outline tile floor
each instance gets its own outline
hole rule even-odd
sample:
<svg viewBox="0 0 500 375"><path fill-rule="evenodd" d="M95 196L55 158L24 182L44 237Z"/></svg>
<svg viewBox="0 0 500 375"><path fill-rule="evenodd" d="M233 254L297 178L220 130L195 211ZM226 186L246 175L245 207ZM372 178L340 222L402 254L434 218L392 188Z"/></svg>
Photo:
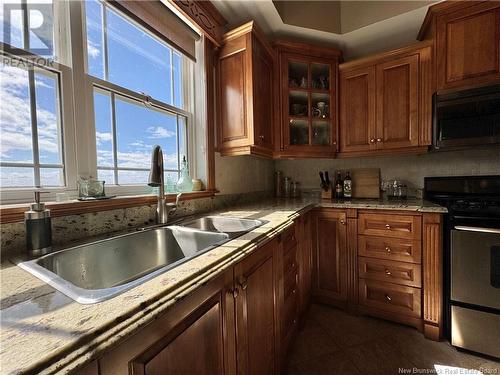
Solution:
<svg viewBox="0 0 500 375"><path fill-rule="evenodd" d="M373 318L353 316L335 308L314 304L308 312L304 326L298 334L287 358L287 375L371 374L378 375L435 373L428 370L435 369L434 365L438 365L480 370L486 375L493 374L500 374L500 363L458 351L446 342L436 342L425 339L422 334L413 328ZM443 374L478 374L472 371L458 370L439 373Z"/></svg>

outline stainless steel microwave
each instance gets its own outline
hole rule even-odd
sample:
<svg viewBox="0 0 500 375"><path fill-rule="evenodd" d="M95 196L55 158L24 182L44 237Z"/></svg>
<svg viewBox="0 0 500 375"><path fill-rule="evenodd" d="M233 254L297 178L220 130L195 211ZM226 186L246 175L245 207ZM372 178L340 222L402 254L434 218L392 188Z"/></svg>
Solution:
<svg viewBox="0 0 500 375"><path fill-rule="evenodd" d="M500 84L450 93L434 95L433 110L433 148L437 150L459 148L464 148L470 146L500 144Z"/></svg>

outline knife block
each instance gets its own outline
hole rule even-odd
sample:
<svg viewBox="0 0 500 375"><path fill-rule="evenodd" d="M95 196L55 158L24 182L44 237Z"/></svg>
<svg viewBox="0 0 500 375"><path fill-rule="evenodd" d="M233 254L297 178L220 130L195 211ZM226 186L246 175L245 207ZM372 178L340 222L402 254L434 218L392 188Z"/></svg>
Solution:
<svg viewBox="0 0 500 375"><path fill-rule="evenodd" d="M321 192L321 198L323 199L327 199L331 200L332 198L332 190L331 186L326 190L322 189Z"/></svg>

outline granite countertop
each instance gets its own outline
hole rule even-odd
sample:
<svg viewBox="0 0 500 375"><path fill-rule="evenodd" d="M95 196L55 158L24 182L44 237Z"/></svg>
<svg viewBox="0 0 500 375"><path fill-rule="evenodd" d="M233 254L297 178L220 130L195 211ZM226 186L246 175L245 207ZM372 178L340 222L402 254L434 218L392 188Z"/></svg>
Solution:
<svg viewBox="0 0 500 375"><path fill-rule="evenodd" d="M170 308L177 301L183 298L198 287L228 269L245 256L292 224L293 220L302 213L316 207L401 210L442 213L447 212L445 208L420 200L409 200L401 203L381 200L326 201L311 197L296 200L273 199L223 210L216 213L223 215L268 220L266 224L184 263L138 286L104 302L87 305L79 304L9 261L3 261L0 268L1 323L0 352L2 373L67 373L92 360L99 353L111 347L125 337L130 335Z"/></svg>

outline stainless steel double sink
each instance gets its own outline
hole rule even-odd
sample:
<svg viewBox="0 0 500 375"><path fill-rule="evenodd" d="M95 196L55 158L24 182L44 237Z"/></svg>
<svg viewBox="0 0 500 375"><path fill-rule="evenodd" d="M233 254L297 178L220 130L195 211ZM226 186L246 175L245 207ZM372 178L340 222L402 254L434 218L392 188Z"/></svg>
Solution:
<svg viewBox="0 0 500 375"><path fill-rule="evenodd" d="M228 241L263 225L266 221L219 216L207 216L176 225L151 228L70 248L49 254L34 260L18 263L21 267L76 301L83 304L89 304L103 301L132 288L178 265Z"/></svg>

